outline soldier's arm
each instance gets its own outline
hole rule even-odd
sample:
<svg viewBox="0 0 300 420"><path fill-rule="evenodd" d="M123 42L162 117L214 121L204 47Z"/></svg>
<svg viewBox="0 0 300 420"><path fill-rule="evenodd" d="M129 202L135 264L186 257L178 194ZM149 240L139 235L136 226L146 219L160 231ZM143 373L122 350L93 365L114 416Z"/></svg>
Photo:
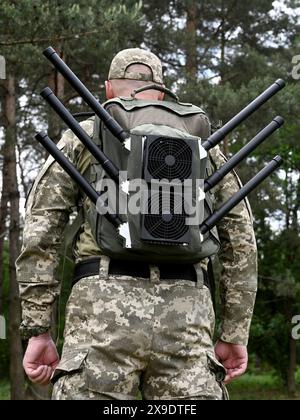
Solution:
<svg viewBox="0 0 300 420"><path fill-rule="evenodd" d="M22 320L21 329L25 338L45 333L50 328L53 304L60 292L60 285L58 269L59 261L59 252L61 247L63 232L69 219L69 215L77 204L78 194L78 187L57 163L50 157L45 164L37 178L27 201L22 250L16 263L22 310ZM68 130L57 145L71 161L76 165L81 146L77 138Z"/></svg>
<svg viewBox="0 0 300 420"><path fill-rule="evenodd" d="M256 296L257 286L257 249L253 226L252 216L249 203L246 199L236 207L218 224L217 228L221 243L221 250L219 255L222 268L220 283L220 289L222 308L221 340L228 343L243 345L247 345L248 341L250 328ZM214 189L216 208L218 208L230 198L239 190L241 184L236 174L232 172L225 177L225 179ZM217 146L210 152L213 165L216 169L222 166L226 160Z"/></svg>

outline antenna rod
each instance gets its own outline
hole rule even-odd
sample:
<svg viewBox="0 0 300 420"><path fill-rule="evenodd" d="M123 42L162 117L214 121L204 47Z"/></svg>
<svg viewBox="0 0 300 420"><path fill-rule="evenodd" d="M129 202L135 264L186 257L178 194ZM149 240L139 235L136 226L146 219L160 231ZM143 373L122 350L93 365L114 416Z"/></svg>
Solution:
<svg viewBox="0 0 300 420"><path fill-rule="evenodd" d="M260 184L272 173L282 165L283 160L280 156L276 156L273 160L243 187L230 199L218 210L214 213L210 217L206 219L200 227L200 231L202 235L206 234L208 232L218 224L220 220L224 217L250 193Z"/></svg>
<svg viewBox="0 0 300 420"><path fill-rule="evenodd" d="M101 197L97 192L86 180L75 167L57 147L55 144L45 132L39 132L35 137L38 142L50 153L57 162L68 174L76 183L81 189L90 199L95 205L101 204L101 207L105 208L105 204L102 200ZM119 228L123 223L118 215L111 214L108 210L104 215L107 220L117 228Z"/></svg>
<svg viewBox="0 0 300 420"><path fill-rule="evenodd" d="M282 117L278 116L267 126L260 132L246 145L235 155L218 170L205 181L204 186L204 191L205 193L209 191L213 188L232 170L242 161L263 142L272 134L277 130L284 124L284 120Z"/></svg>
<svg viewBox="0 0 300 420"><path fill-rule="evenodd" d="M52 108L62 119L72 131L81 141L87 148L90 152L97 160L110 177L115 181L118 186L119 182L119 170L114 164L91 139L86 132L78 122L73 116L65 107L62 103L55 95L49 87L46 87L41 93L41 95L47 102Z"/></svg>
<svg viewBox="0 0 300 420"><path fill-rule="evenodd" d="M203 147L207 152L218 144L232 131L239 125L255 112L271 98L281 90L285 87L285 82L281 79L279 79L247 106L239 113L235 116L221 128L211 135L203 144Z"/></svg>
<svg viewBox="0 0 300 420"><path fill-rule="evenodd" d="M122 127L118 123L105 109L81 81L73 72L67 65L59 56L51 46L43 51L43 54L54 66L64 77L90 107L96 114L114 136L122 143L123 143L128 139Z"/></svg>

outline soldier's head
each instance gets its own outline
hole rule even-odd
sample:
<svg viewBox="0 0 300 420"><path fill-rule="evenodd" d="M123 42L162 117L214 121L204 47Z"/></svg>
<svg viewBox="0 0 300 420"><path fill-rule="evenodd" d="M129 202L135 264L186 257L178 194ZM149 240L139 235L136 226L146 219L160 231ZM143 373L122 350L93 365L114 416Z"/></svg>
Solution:
<svg viewBox="0 0 300 420"><path fill-rule="evenodd" d="M108 77L108 81L106 81L106 93L107 99L111 99L115 97L130 97L134 90L144 86L154 84L163 86L162 66L161 62L157 56L150 52L139 48L134 48L121 51L115 56L111 63ZM147 90L136 95L136 99L157 100L163 100L164 96L164 93L154 90Z"/></svg>

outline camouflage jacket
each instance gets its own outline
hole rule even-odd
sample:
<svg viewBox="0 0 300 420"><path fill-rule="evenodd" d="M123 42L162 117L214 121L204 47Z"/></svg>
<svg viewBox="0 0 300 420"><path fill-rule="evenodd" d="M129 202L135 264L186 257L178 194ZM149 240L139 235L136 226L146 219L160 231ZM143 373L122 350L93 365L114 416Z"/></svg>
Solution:
<svg viewBox="0 0 300 420"><path fill-rule="evenodd" d="M80 200L80 193L77 186L53 158L49 157L35 181L27 202L22 250L16 264L23 314L23 321L21 327L24 336L38 335L48 330L51 323L52 306L60 292L60 276L58 270L62 237L70 215L77 207ZM217 226L221 244L221 250L219 256L222 267L220 290L222 306L222 321L220 337L225 342L246 345L248 341L250 325L253 313L257 287L257 252L250 207L248 202L244 201L234 209ZM90 160L89 153L71 131L66 131L58 146L83 174L88 167ZM74 253L76 261L100 254L100 250L94 240L88 222L84 221L77 238ZM240 181L233 171L214 189L215 208L219 207L233 195L240 188ZM225 159L217 146L209 154L215 170L224 164ZM93 131L93 120L87 120L81 124L90 136ZM198 118L206 118L207 137L210 129L207 118L203 115ZM86 197L84 205L85 209L90 203Z"/></svg>

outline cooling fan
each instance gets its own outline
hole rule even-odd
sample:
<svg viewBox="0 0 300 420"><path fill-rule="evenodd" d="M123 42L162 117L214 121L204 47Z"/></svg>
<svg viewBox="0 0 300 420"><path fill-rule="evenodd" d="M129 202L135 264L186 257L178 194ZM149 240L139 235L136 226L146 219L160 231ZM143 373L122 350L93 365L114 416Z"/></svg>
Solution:
<svg viewBox="0 0 300 420"><path fill-rule="evenodd" d="M194 140L163 137L148 136L145 143L144 154L144 177L147 182L151 182L152 179L160 180L165 179L169 181L179 180L182 182L186 179L191 178L193 170L193 155L197 146L197 142Z"/></svg>
<svg viewBox="0 0 300 420"><path fill-rule="evenodd" d="M184 201L183 195L174 193L165 194L161 191L151 194L146 203L146 210L142 222L142 232L141 239L146 241L159 242L169 245L188 244L190 241L190 233L189 226L186 225L186 220L188 216L186 210L188 205Z"/></svg>

